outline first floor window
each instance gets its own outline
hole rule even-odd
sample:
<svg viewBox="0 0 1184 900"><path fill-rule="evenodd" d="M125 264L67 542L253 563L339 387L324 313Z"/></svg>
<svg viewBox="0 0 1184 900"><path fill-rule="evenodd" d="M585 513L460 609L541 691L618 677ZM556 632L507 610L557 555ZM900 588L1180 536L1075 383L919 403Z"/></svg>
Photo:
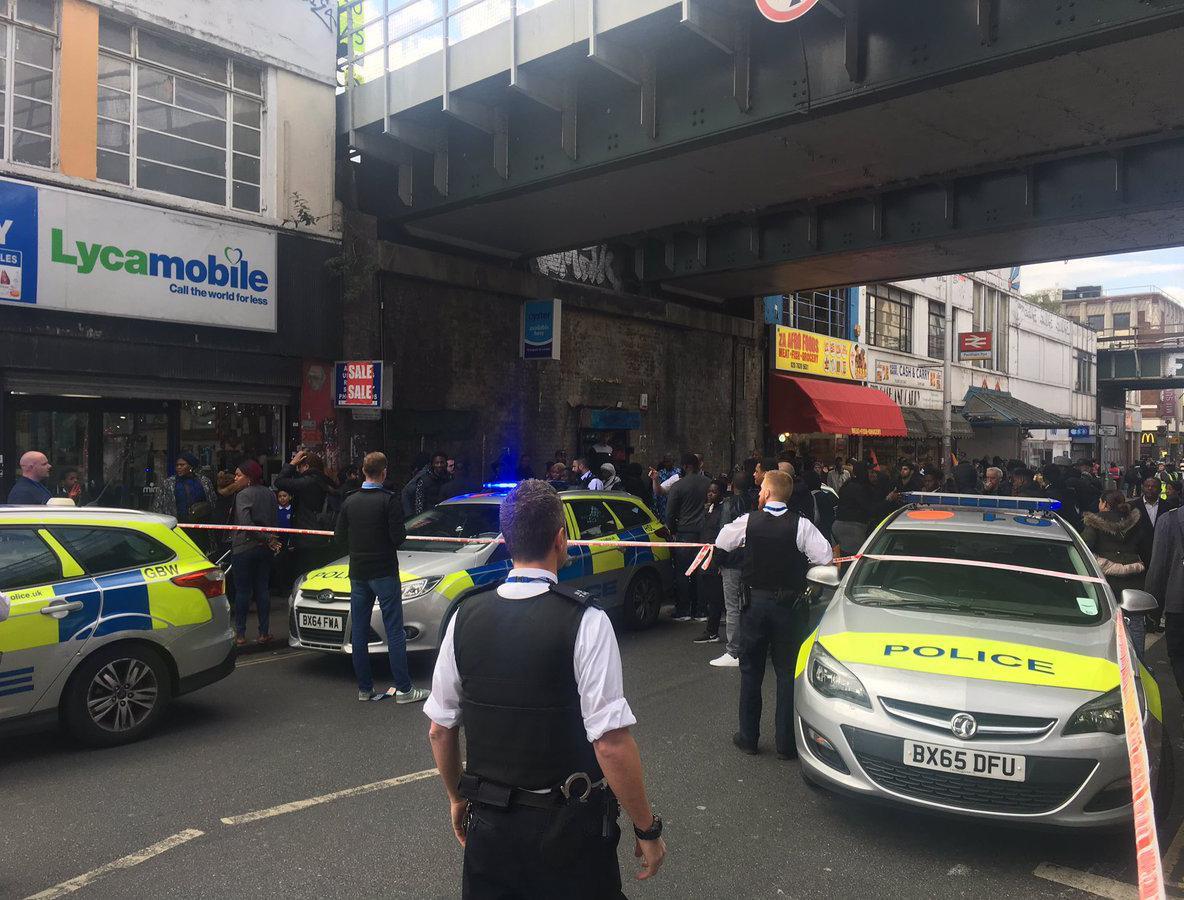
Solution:
<svg viewBox="0 0 1184 900"><path fill-rule="evenodd" d="M262 128L262 71L259 66L190 45L170 37L104 17L100 21L100 44L98 98L98 177L104 180L251 212L261 210Z"/></svg>
<svg viewBox="0 0 1184 900"><path fill-rule="evenodd" d="M930 300L928 311L928 356L935 359L944 359L946 352L946 324L944 304Z"/></svg>
<svg viewBox="0 0 1184 900"><path fill-rule="evenodd" d="M49 169L53 166L55 91L55 6L52 0L0 0L0 85L5 95L0 102L0 122L4 127L4 158L10 161Z"/></svg>
<svg viewBox="0 0 1184 900"><path fill-rule="evenodd" d="M873 285L868 287L868 341L872 346L908 353L912 353L912 325L913 295L890 285Z"/></svg>

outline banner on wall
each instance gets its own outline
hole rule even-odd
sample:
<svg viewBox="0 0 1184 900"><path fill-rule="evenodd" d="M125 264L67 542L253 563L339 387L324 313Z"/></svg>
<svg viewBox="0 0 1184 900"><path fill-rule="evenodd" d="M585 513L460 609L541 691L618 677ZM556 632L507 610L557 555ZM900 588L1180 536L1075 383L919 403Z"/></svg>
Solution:
<svg viewBox="0 0 1184 900"><path fill-rule="evenodd" d="M81 313L265 331L276 331L276 236L271 231L85 193L0 179L0 304Z"/></svg>
<svg viewBox="0 0 1184 900"><path fill-rule="evenodd" d="M868 369L866 350L855 342L777 325L774 340L774 368L778 371L857 381L867 381Z"/></svg>
<svg viewBox="0 0 1184 900"><path fill-rule="evenodd" d="M559 360L561 347L561 301L557 299L527 301L523 303L520 334L521 358L526 359L540 359Z"/></svg>
<svg viewBox="0 0 1184 900"><path fill-rule="evenodd" d="M338 408L361 409L390 409L392 405L391 369L380 360L351 360L336 362L334 368L334 405Z"/></svg>

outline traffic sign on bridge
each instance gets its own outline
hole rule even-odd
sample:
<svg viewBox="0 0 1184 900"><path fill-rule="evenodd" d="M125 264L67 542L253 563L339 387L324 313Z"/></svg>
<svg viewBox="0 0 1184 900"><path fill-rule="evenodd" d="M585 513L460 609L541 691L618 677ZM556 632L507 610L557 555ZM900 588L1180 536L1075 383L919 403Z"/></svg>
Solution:
<svg viewBox="0 0 1184 900"><path fill-rule="evenodd" d="M808 13L817 4L819 0L756 0L757 9L770 21L781 23L793 21Z"/></svg>

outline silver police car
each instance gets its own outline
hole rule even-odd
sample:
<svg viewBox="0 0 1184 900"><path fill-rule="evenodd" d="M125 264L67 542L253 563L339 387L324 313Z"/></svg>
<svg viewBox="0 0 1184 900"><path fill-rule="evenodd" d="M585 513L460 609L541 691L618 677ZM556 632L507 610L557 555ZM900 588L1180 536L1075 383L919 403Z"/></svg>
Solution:
<svg viewBox="0 0 1184 900"><path fill-rule="evenodd" d="M496 484L480 492L452 498L407 522L407 534L419 539L406 542L398 554L407 649L411 653L436 651L450 616L464 599L500 583L512 566L503 544L495 542L500 535L499 510L513 484ZM624 492L561 491L569 539L640 543L642 547L570 547L569 565L560 572L560 580L591 593L602 609L619 612L624 624L638 629L654 623L674 583L668 531L640 499ZM297 579L289 601L289 645L334 653L351 653L350 585L347 557ZM368 631L369 652L375 654L388 651L380 610L375 605ZM454 538L471 539L476 543L455 543Z"/></svg>
<svg viewBox="0 0 1184 900"><path fill-rule="evenodd" d="M795 725L802 775L810 784L912 807L986 819L1077 827L1111 826L1131 820L1131 784L1120 697L1115 624L1120 608L1137 615L1156 607L1153 599L1138 590L1114 597L1082 539L1055 513L1056 501L919 494L876 529L841 580L832 566L811 569L812 591L833 590L833 598L798 656L795 678ZM1150 672L1139 663L1136 681L1158 807L1171 802L1172 756L1163 728L1159 690Z"/></svg>

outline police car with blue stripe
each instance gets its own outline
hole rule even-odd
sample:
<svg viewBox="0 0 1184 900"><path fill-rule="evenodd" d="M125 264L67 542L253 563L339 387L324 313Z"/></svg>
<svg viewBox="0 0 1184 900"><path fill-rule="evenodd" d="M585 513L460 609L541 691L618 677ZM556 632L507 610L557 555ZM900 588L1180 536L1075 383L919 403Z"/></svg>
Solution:
<svg viewBox="0 0 1184 900"><path fill-rule="evenodd" d="M9 615L0 625L0 735L59 722L81 741L98 746L121 744L143 737L156 725L171 699L222 679L234 669L233 635L221 572L180 528L174 518L124 510L43 506L0 506L0 590L8 597Z"/></svg>
<svg viewBox="0 0 1184 900"><path fill-rule="evenodd" d="M512 567L504 546L495 540L500 536L499 513L503 501L515 483L488 484L482 492L455 497L407 521L407 535L429 540L409 540L398 553L408 653L437 651L447 621L465 599L501 582ZM569 564L560 574L560 581L591 594L600 608L618 613L626 626L640 629L654 624L674 582L668 531L641 500L625 492L561 491L569 539L645 543L644 547L569 547ZM348 557L298 578L289 601L289 645L334 653L351 653L350 587ZM369 653L387 653L386 634L377 605L370 621ZM477 539L475 543L450 542L457 538Z"/></svg>

